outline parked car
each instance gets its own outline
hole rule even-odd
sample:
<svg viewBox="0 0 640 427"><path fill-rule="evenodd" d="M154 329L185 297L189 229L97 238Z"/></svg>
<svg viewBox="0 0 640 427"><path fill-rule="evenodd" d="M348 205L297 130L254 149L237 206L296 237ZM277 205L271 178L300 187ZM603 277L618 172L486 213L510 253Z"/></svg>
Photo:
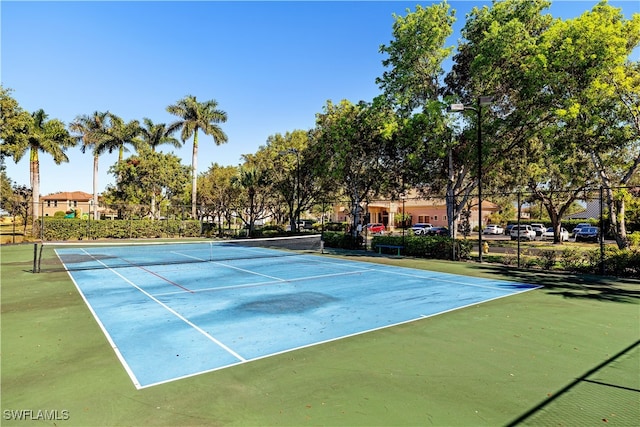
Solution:
<svg viewBox="0 0 640 427"><path fill-rule="evenodd" d="M516 225L514 224L507 224L507 225L504 229L504 234L506 235L510 235L510 233L511 229Z"/></svg>
<svg viewBox="0 0 640 427"><path fill-rule="evenodd" d="M411 229L415 235L425 235L429 229L433 228L433 225L429 223L415 223L411 228Z"/></svg>
<svg viewBox="0 0 640 427"><path fill-rule="evenodd" d="M378 223L370 223L372 224L367 224L366 227L369 233L374 234L384 234L386 228L385 228L384 224Z"/></svg>
<svg viewBox="0 0 640 427"><path fill-rule="evenodd" d="M553 227L548 227L545 231L541 236L542 240L553 240L554 238L554 231ZM568 241L569 239L569 232L563 227L562 226L560 233L560 241Z"/></svg>
<svg viewBox="0 0 640 427"><path fill-rule="evenodd" d="M526 239L530 241L534 240L536 238L536 234L530 225L515 225L510 229L510 234L511 240L519 240Z"/></svg>
<svg viewBox="0 0 640 427"><path fill-rule="evenodd" d="M450 235L448 228L444 227L432 227L427 230L427 235L448 236Z"/></svg>
<svg viewBox="0 0 640 427"><path fill-rule="evenodd" d="M579 223L574 227L572 231L572 235L575 237L579 231L583 228L590 227L592 227L591 224L587 223Z"/></svg>
<svg viewBox="0 0 640 427"><path fill-rule="evenodd" d="M542 234L546 231L546 227L542 224L538 223L534 223L530 224L533 230L535 231L537 237L538 236L542 236Z"/></svg>
<svg viewBox="0 0 640 427"><path fill-rule="evenodd" d="M581 228L575 236L575 241L598 242L600 233L598 227L594 227L590 226L591 227L585 227Z"/></svg>
<svg viewBox="0 0 640 427"><path fill-rule="evenodd" d="M483 230L483 234L485 234L500 235L504 233L504 229L501 226L497 225L487 225Z"/></svg>
<svg viewBox="0 0 640 427"><path fill-rule="evenodd" d="M312 230L314 222L311 220L301 220L297 222L297 228L299 231L304 230ZM286 231L291 231L291 226L292 225L288 224L284 227Z"/></svg>

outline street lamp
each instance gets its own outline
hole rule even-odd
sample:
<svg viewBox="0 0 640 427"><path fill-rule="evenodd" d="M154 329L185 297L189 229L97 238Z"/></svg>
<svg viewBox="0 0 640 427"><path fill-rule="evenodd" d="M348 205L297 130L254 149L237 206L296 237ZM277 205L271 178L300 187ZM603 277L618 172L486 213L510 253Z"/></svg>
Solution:
<svg viewBox="0 0 640 427"><path fill-rule="evenodd" d="M299 231L300 217L300 153L298 149L292 148L287 149L279 152L281 155L286 154L296 154L296 183L295 187L297 208L295 212L295 220L296 222L295 227L295 231Z"/></svg>
<svg viewBox="0 0 640 427"><path fill-rule="evenodd" d="M478 233L479 239L478 238L479 246L479 261L483 262L482 241L482 143L481 116L482 106L492 104L493 96L481 96L477 98L477 106L466 106L463 104L450 104L450 111L457 112L461 112L467 110L471 110L477 112L477 140L478 162L478 195L479 229Z"/></svg>

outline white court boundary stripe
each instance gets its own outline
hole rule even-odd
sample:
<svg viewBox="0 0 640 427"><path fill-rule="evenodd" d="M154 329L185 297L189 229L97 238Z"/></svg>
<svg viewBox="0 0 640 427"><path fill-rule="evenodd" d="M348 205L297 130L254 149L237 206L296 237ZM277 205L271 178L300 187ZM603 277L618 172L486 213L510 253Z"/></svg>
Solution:
<svg viewBox="0 0 640 427"><path fill-rule="evenodd" d="M119 359L125 370L131 379L136 389L141 389L142 387L139 382L133 371L128 364L103 323L85 296L75 279L58 254L55 250L56 255L64 267L66 271L84 302L102 331L111 347L114 351L118 359Z"/></svg>
<svg viewBox="0 0 640 427"><path fill-rule="evenodd" d="M96 259L97 262L105 266L107 270L112 272L153 301L190 326L210 340L241 361L245 361L246 359L217 339L170 307L156 298L121 274L100 261ZM92 255L87 253L90 257Z"/></svg>

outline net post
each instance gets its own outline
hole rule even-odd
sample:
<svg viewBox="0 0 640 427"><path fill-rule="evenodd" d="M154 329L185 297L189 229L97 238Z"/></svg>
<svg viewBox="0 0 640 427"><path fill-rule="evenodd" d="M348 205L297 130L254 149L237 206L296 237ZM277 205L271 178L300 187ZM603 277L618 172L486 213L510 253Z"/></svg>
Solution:
<svg viewBox="0 0 640 427"><path fill-rule="evenodd" d="M38 243L34 243L33 263L32 273L38 273L37 268L37 261L38 247Z"/></svg>

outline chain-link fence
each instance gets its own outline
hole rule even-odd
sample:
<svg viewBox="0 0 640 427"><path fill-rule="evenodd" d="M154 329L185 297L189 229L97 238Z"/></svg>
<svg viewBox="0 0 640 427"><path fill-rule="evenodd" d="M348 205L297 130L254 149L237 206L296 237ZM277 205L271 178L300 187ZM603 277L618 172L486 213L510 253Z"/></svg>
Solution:
<svg viewBox="0 0 640 427"><path fill-rule="evenodd" d="M469 242L469 258L523 268L555 269L604 274L640 275L637 258L640 244L640 187L619 187L556 191L485 193L481 207L473 193L465 196L424 196L415 191L394 199L373 199L355 202L346 198L319 201L301 213L294 231L332 233L349 237L333 238L345 247L381 251L372 244L376 236L378 245L385 245L384 239L403 237L400 241L394 240L392 246L408 246L407 239L445 237ZM32 236L43 241L231 236L262 237L290 234L290 219L284 206L269 206L249 219L245 213L230 208L205 205L198 206L199 219L191 219L191 207L186 205L122 205L106 206L87 200L53 200L49 198L40 202L33 225ZM451 259L459 259L461 254L455 254L456 245L451 245ZM14 218L12 223L21 223L22 219Z"/></svg>

